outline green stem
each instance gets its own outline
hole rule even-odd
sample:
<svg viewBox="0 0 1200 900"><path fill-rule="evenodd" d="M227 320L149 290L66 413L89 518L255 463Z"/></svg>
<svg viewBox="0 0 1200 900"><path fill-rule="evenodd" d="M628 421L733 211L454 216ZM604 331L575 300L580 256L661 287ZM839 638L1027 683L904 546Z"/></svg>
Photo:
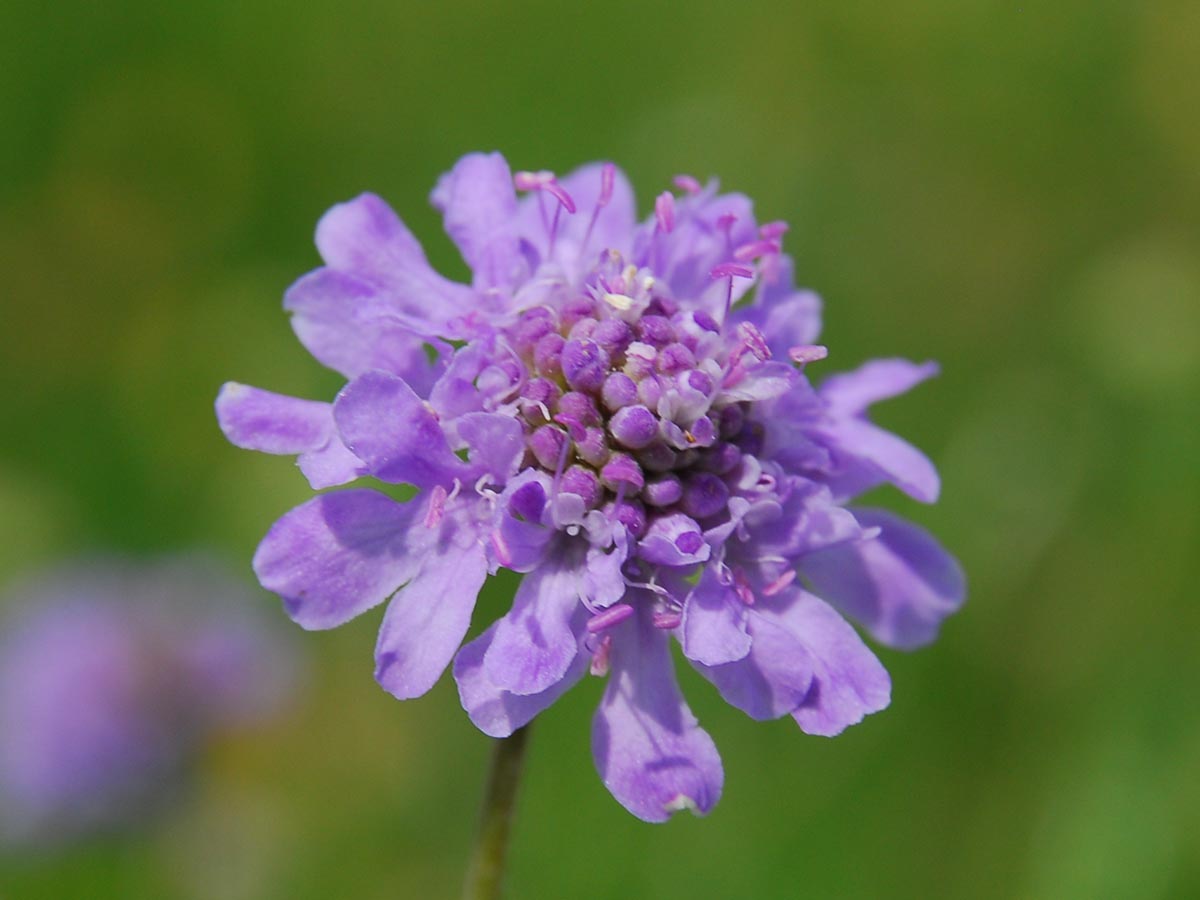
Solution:
<svg viewBox="0 0 1200 900"><path fill-rule="evenodd" d="M517 730L508 738L494 740L490 770L481 813L481 820L463 893L464 900L496 900L500 899L508 841L529 729L528 725Z"/></svg>

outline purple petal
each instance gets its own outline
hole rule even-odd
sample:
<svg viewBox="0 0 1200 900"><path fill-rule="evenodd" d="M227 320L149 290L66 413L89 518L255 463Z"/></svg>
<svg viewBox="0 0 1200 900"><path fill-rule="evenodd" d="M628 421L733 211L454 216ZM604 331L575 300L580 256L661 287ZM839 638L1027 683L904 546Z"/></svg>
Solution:
<svg viewBox="0 0 1200 900"><path fill-rule="evenodd" d="M680 694L675 678L666 633L653 627L644 611L610 630L613 637L609 682L593 721L592 748L596 767L606 787L625 808L644 821L659 822L667 820L673 812L686 808L700 815L707 814L719 800L723 785L723 769L714 742L699 725Z"/></svg>
<svg viewBox="0 0 1200 900"><path fill-rule="evenodd" d="M339 436L334 435L322 449L301 454L297 460L298 466L312 487L318 490L347 483L366 473L366 466L342 442Z"/></svg>
<svg viewBox="0 0 1200 900"><path fill-rule="evenodd" d="M812 661L812 686L803 703L791 714L803 730L814 735L833 736L861 720L867 715L885 708L890 701L890 679L886 670L853 629L834 609L820 599L796 587L779 594L778 619L801 640Z"/></svg>
<svg viewBox="0 0 1200 900"><path fill-rule="evenodd" d="M455 421L459 435L470 449L471 462L485 471L499 483L503 483L518 471L525 452L525 434L520 424L514 417L498 413L474 412L465 415Z"/></svg>
<svg viewBox="0 0 1200 900"><path fill-rule="evenodd" d="M882 359L869 362L851 372L832 376L822 381L819 392L834 416L856 416L876 402L902 394L938 373L938 365L933 362L917 364L901 359Z"/></svg>
<svg viewBox="0 0 1200 900"><path fill-rule="evenodd" d="M326 629L338 626L383 601L416 572L422 555L407 537L419 504L399 504L375 491L354 489L318 496L287 513L273 525L255 553L253 567L264 588L280 595L290 616L305 629Z"/></svg>
<svg viewBox="0 0 1200 900"><path fill-rule="evenodd" d="M863 526L883 529L876 539L846 544L804 557L801 568L815 591L845 614L859 621L877 641L892 647L911 649L927 644L936 637L941 621L960 607L965 597L965 580L961 567L928 532L890 513L875 509L854 509L854 514Z"/></svg>
<svg viewBox="0 0 1200 900"><path fill-rule="evenodd" d="M778 397L788 392L798 379L797 373L793 366L782 362L768 361L756 366L735 384L722 387L720 397L726 401L764 401Z"/></svg>
<svg viewBox="0 0 1200 900"><path fill-rule="evenodd" d="M230 442L239 447L274 454L297 454L323 446L334 433L330 404L286 396L229 381L222 388L215 403L219 425Z"/></svg>
<svg viewBox="0 0 1200 900"><path fill-rule="evenodd" d="M484 660L486 677L498 688L522 695L542 693L564 677L578 652L577 611L580 606L578 564L572 560L559 558L550 560L525 576L515 596L512 609L496 623L496 630Z"/></svg>
<svg viewBox="0 0 1200 900"><path fill-rule="evenodd" d="M488 679L484 666L484 658L493 641L497 625L493 625L475 640L462 647L454 661L454 672L462 705L475 725L487 735L499 738L507 737L531 720L581 679L588 669L590 658L586 652L578 652L564 676L542 692L534 694L520 695L499 688ZM580 605L576 614L579 618L574 630L581 635L587 634L584 623L587 611Z"/></svg>
<svg viewBox="0 0 1200 900"><path fill-rule="evenodd" d="M838 500L849 499L885 482L893 484L918 501L929 503L935 502L940 492L940 479L935 467L923 453L897 436L862 419L848 418L813 430L830 445L833 467L826 479Z"/></svg>
<svg viewBox="0 0 1200 900"><path fill-rule="evenodd" d="M458 161L452 170L441 177L431 196L431 203L443 213L445 229L474 273L474 282L477 288L510 288L520 281L524 265L515 231L511 226L518 210L510 168L501 154L469 154Z"/></svg>
<svg viewBox="0 0 1200 900"><path fill-rule="evenodd" d="M343 446L335 431L330 404L290 397L229 381L222 387L216 402L216 411L219 424L226 437L236 446L268 453L285 455L297 454L300 468L315 490L345 483L354 479L365 470L363 464Z"/></svg>
<svg viewBox="0 0 1200 900"><path fill-rule="evenodd" d="M292 313L291 324L299 340L318 361L350 379L373 369L384 370L405 378L423 392L432 385L438 368L430 364L423 345L427 342L441 347L440 343L418 332L432 330L421 320L400 314L382 291L357 275L321 268L302 277L286 292L284 306Z"/></svg>
<svg viewBox="0 0 1200 900"><path fill-rule="evenodd" d="M712 667L693 662L695 668L716 686L725 700L757 720L773 719L793 712L806 700L812 687L814 663L804 639L766 598L760 598L747 614L747 629L751 639L750 652L742 659Z"/></svg>
<svg viewBox="0 0 1200 900"><path fill-rule="evenodd" d="M626 590L626 586L622 568L628 554L628 541L622 529L612 548L593 546L588 548L580 584L581 592L593 606L600 608L608 607L622 599Z"/></svg>
<svg viewBox="0 0 1200 900"><path fill-rule="evenodd" d="M372 474L384 481L409 483L422 487L450 484L456 478L466 481L473 471L451 451L438 421L431 410L402 379L384 372L375 371L364 374L346 386L334 401L333 414L343 440L366 465Z"/></svg>
<svg viewBox="0 0 1200 900"><path fill-rule="evenodd" d="M716 666L744 658L751 650L751 638L747 629L747 606L737 595L731 586L720 582L715 566L705 566L698 584L688 595L683 611L681 626L683 652L689 659L707 666Z"/></svg>
<svg viewBox="0 0 1200 900"><path fill-rule="evenodd" d="M392 600L383 619L376 648L376 679L383 688L400 700L422 696L434 685L457 651L467 631L478 594L487 576L487 557L473 534L448 517L443 520L437 543L427 550L418 573Z"/></svg>

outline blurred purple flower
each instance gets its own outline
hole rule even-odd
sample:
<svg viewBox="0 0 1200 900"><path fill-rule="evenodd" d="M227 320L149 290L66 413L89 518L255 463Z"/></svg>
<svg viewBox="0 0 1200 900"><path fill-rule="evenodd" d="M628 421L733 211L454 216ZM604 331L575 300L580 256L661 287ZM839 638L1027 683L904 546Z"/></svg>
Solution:
<svg viewBox="0 0 1200 900"><path fill-rule="evenodd" d="M728 701L759 720L789 715L809 734L834 735L889 703L889 676L842 615L851 616L881 643L908 648L928 642L965 595L960 568L927 533L885 512L846 507L855 495L887 481L925 503L937 499L936 470L918 450L869 422L865 410L935 374L935 365L885 359L810 386L803 368L827 355L819 344L820 300L792 283L792 261L781 252L784 223L756 224L749 200L682 176L638 225L631 188L612 164L589 165L560 180L549 172L511 172L500 154L466 156L438 182L431 198L474 275L470 286L448 282L430 268L415 238L382 200L369 194L333 208L320 221L315 239L326 265L300 279L285 296L295 332L311 353L349 379L332 404L295 399L230 382L216 400L220 426L234 445L293 455L315 489L344 484L362 475L419 489L406 504L364 487L319 495L278 520L259 547L253 564L263 586L281 595L291 617L307 629L333 628L391 597L376 647L376 678L394 696L410 699L429 690L452 660L463 706L480 730L502 738L529 721L589 671L609 679L593 728L593 757L607 787L635 816L655 822L684 807L705 814L720 797L724 777L717 751L678 693L669 652L669 638ZM501 566L525 574L510 611L460 650L480 587Z"/></svg>
<svg viewBox="0 0 1200 900"><path fill-rule="evenodd" d="M215 732L249 723L276 709L290 688L295 665L285 646L252 613L248 589L211 564L181 559L150 566L101 561L60 570L11 588L4 600L5 618L0 645L0 835L9 841L54 843L92 830L130 822L170 797L187 762Z"/></svg>

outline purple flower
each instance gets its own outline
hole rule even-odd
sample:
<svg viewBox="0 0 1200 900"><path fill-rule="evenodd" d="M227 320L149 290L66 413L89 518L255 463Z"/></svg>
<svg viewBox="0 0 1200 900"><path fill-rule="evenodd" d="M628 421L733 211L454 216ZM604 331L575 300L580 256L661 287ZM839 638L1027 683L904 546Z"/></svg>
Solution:
<svg viewBox="0 0 1200 900"><path fill-rule="evenodd" d="M247 589L213 566L181 560L150 567L101 562L65 569L13 588L3 605L13 607L5 618L0 646L0 837L13 842L55 842L99 828L127 823L166 800L189 758L214 732L247 723L277 707L290 684L294 666L286 648L250 613Z"/></svg>
<svg viewBox="0 0 1200 900"><path fill-rule="evenodd" d="M964 597L963 577L955 561L924 531L887 513L844 505L863 491L888 481L922 502L937 498L938 476L921 452L867 420L866 407L934 375L935 366L885 359L811 386L803 367L827 355L819 344L820 301L792 284L792 263L781 251L784 223L756 224L749 200L682 176L639 225L627 180L610 164L587 166L560 180L548 172L511 173L502 156L474 154L441 178L431 198L474 275L470 286L450 284L431 270L412 235L380 199L367 194L329 211L318 226L317 243L327 265L297 281L285 299L300 341L349 380L330 406L229 383L216 401L221 428L237 446L295 456L315 489L350 482L360 475L416 486L416 498L401 504L368 487L321 494L282 517L259 546L253 565L263 585L282 596L290 616L307 629L333 628L391 597L378 639L376 678L395 697L412 698L429 690L452 660L463 706L481 731L502 738L525 724L588 672L609 680L593 729L594 760L607 787L636 817L659 822L681 807L705 814L722 794L723 772L715 747L683 701L671 671L670 638L728 701L758 719L791 715L806 733L833 735L889 703L888 674L843 616L853 618L881 643L908 648L927 642ZM461 649L480 586L501 566L526 574L508 613Z"/></svg>

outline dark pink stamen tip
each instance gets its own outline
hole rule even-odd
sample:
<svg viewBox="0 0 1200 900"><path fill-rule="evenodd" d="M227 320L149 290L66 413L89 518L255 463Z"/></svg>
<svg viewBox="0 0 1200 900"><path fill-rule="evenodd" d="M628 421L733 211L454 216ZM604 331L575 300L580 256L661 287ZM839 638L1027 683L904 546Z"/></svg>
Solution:
<svg viewBox="0 0 1200 900"><path fill-rule="evenodd" d="M601 189L599 197L597 201L597 206L602 208L608 205L612 198L616 166L611 161L603 164L601 171Z"/></svg>
<svg viewBox="0 0 1200 900"><path fill-rule="evenodd" d="M780 245L772 240L759 240L741 246L735 249L734 254L735 260L745 262L762 256L780 253Z"/></svg>
<svg viewBox="0 0 1200 900"><path fill-rule="evenodd" d="M665 233L670 233L674 225L674 196L669 192L664 192L655 199L655 213L659 228Z"/></svg>
<svg viewBox="0 0 1200 900"><path fill-rule="evenodd" d="M653 614L653 625L657 628L666 630L670 630L679 626L681 622L681 615L676 612L668 612L660 611Z"/></svg>
<svg viewBox="0 0 1200 900"><path fill-rule="evenodd" d="M444 513L444 509L448 494L445 488L440 485L435 485L431 492L430 503L427 511L424 522L425 527L430 528L436 527L440 523Z"/></svg>
<svg viewBox="0 0 1200 900"><path fill-rule="evenodd" d="M568 213L573 214L577 211L574 201L561 185L557 181L552 178L542 188L556 198L561 205Z"/></svg>
<svg viewBox="0 0 1200 900"><path fill-rule="evenodd" d="M717 226L722 230L728 232L737 220L737 216L732 213L726 213L717 218Z"/></svg>
<svg viewBox="0 0 1200 900"><path fill-rule="evenodd" d="M788 232L790 227L786 221L781 220L765 223L760 228L760 235L765 239L772 240L780 237L784 234Z"/></svg>
<svg viewBox="0 0 1200 900"><path fill-rule="evenodd" d="M777 594L793 582L797 576L797 572L793 569L789 569L762 589L763 596L769 597Z"/></svg>
<svg viewBox="0 0 1200 900"><path fill-rule="evenodd" d="M712 278L717 279L728 277L744 277L748 278L753 277L753 269L736 263L731 262L721 264L713 268L710 273Z"/></svg>
<svg viewBox="0 0 1200 900"><path fill-rule="evenodd" d="M789 349L788 354L790 359L795 363L802 365L824 359L828 356L828 351L826 347L821 345L801 345Z"/></svg>
<svg viewBox="0 0 1200 900"><path fill-rule="evenodd" d="M624 603L618 603L593 616L587 623L586 627L589 633L596 633L616 625L630 617L634 613L634 609L631 605Z"/></svg>
<svg viewBox="0 0 1200 900"><path fill-rule="evenodd" d="M695 194L700 192L702 186L697 179L689 175L684 174L676 175L673 181L674 185L679 189L689 194Z"/></svg>

